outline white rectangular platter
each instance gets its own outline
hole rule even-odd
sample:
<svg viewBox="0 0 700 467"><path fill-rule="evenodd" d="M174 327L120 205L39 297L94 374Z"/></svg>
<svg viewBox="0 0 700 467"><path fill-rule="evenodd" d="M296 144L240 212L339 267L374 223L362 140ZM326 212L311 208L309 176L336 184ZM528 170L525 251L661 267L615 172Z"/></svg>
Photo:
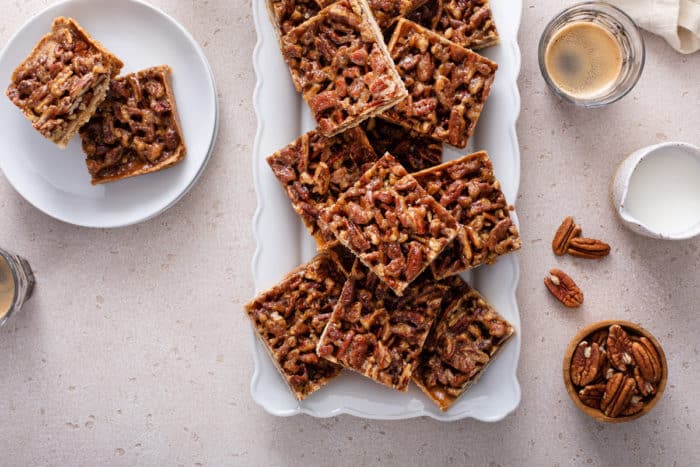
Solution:
<svg viewBox="0 0 700 467"><path fill-rule="evenodd" d="M508 255L493 266L481 267L463 277L483 294L492 306L515 326L516 334L485 372L482 378L447 412L443 413L414 385L404 394L379 385L361 376L347 372L302 402L295 399L251 328L255 369L251 384L252 397L259 405L275 416L290 416L302 413L317 417L328 417L345 414L374 419L402 419L423 416L445 421L472 418L484 421L500 421L519 405L520 387L516 375L521 342L519 314L515 296L519 273L517 255ZM253 173L258 205L253 226L257 247L252 266L256 293L278 283L288 272L315 255L315 243L307 232L264 159L313 128L314 123L301 96L294 90L288 70L283 60L263 0L254 0L253 13L258 39L253 58L257 79L253 102L259 124L253 151ZM514 204L518 191L520 172L520 156L515 126L520 109L520 98L517 85L521 57L517 39L522 7L522 0L492 0L491 5L502 43L481 52L499 64L496 80L468 150L445 149L444 160L450 160L477 149L488 150L508 201Z"/></svg>

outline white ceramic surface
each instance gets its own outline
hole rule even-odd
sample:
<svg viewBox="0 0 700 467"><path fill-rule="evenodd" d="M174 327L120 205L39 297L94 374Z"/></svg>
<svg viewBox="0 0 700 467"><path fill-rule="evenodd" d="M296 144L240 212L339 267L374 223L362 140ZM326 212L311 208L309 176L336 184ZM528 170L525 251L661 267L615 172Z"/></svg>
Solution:
<svg viewBox="0 0 700 467"><path fill-rule="evenodd" d="M516 374L521 341L519 313L515 297L519 274L517 255L509 255L491 267L483 267L465 276L516 329L516 335L487 370L479 382L447 412L443 413L414 386L405 394L382 387L365 378L348 372L301 403L293 397L259 341L253 338L255 369L251 384L252 396L257 403L270 413L279 416L289 416L302 413L318 417L329 417L345 413L367 418L398 419L425 416L447 421L470 417L485 421L501 420L515 409L520 401L520 388ZM254 224L257 250L252 264L256 291L261 291L275 284L289 271L311 257L315 250L314 243L304 228L265 161L265 157L314 127L307 106L293 88L287 67L283 61L263 1L254 1L252 9L259 38L253 57L258 81L253 102L259 120L253 156L253 170L258 203ZM520 68L520 52L517 41L522 4L518 2L494 2L492 6L502 39L501 44L484 51L486 55L500 64L495 84L469 148L488 149L508 200L514 203L518 192L520 169L520 156L515 126L521 108L517 80ZM465 154L469 151L447 148L444 155L446 161Z"/></svg>
<svg viewBox="0 0 700 467"><path fill-rule="evenodd" d="M626 158L619 166L611 183L611 200L618 217L625 226L634 232L648 237L669 240L685 240L700 235L700 224L686 231L680 232L665 231L652 228L633 216L625 207L630 181L638 165L646 158L660 150L671 148L675 148L693 156L700 161L700 148L691 144L680 142L666 142L639 149ZM659 188L649 185L648 190L654 190ZM687 213L692 216L698 213Z"/></svg>
<svg viewBox="0 0 700 467"><path fill-rule="evenodd" d="M52 20L59 16L73 17L91 34L124 62L123 74L156 65L169 64L173 70L173 85L188 153L184 161L176 166L158 173L141 176L95 187L91 185L78 137L74 138L66 150L62 150L38 134L15 106L3 96L0 100L0 137L6 150L0 151L0 167L14 188L29 202L43 212L62 221L88 227L117 227L138 223L161 213L173 205L190 189L205 167L213 148L218 128L218 103L213 76L203 51L188 32L173 19L161 11L139 0L68 0L51 6L28 21L7 44L0 57L0 83L9 83L12 70L22 61L41 37L49 31Z"/></svg>

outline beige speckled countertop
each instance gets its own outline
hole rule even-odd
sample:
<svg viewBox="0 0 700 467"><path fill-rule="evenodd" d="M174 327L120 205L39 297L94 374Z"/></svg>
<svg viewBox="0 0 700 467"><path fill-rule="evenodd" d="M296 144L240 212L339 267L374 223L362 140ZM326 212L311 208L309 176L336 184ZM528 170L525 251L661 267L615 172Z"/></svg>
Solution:
<svg viewBox="0 0 700 467"><path fill-rule="evenodd" d="M637 88L624 100L604 110L586 111L560 103L545 87L536 62L536 43L547 20L571 1L525 0L520 39L524 58L521 78L522 112L518 127L522 152L522 185L517 203L524 241L519 292L523 341L519 373L523 398L519 409L500 424L466 421L444 424L425 419L397 422L367 421L346 416L329 420L273 418L253 403L248 390L251 370L248 328L240 307L253 293L249 264L254 249L250 223L255 206L249 159L256 122L250 105L255 78L250 60L255 41L249 0L158 0L154 2L185 25L205 49L217 79L221 103L221 128L216 153L199 183L174 209L142 225L110 231L78 228L55 221L29 206L0 175L0 245L28 257L40 282L25 311L0 332L0 463L10 465L261 465L352 464L557 465L700 465L700 336L700 239L672 244L638 237L620 227L607 200L608 183L618 162L638 147L670 139L700 144L700 55L678 56L662 40L647 34L647 68ZM604 318L623 318L639 322L660 338L669 359L669 384L664 398L648 416L632 424L605 426L584 417L568 399L561 378L561 354L572 335L584 324ZM612 257L597 263L554 258L548 246L555 228L566 214L573 214L591 235L603 237L613 245ZM566 311L551 299L541 281L547 270L557 264L573 273L586 293L586 304L580 311ZM45 0L5 1L0 21L1 46L27 18L50 3Z"/></svg>

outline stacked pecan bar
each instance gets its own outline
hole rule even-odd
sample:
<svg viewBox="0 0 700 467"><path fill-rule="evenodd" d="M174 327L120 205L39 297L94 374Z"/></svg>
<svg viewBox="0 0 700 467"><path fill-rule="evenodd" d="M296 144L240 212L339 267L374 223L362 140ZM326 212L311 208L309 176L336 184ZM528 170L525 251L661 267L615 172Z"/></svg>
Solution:
<svg viewBox="0 0 700 467"><path fill-rule="evenodd" d="M341 367L327 360L319 358L315 351L320 336L327 323L340 294L346 278L341 266L332 254L323 253L291 273L278 285L263 293L244 307L256 331L288 385L297 399L302 400L326 384L340 373Z"/></svg>
<svg viewBox="0 0 700 467"><path fill-rule="evenodd" d="M425 275L402 297L398 297L381 280L358 261L353 268L318 344L317 352L322 357L359 373L379 383L401 391L406 391L423 346L434 320L439 314L443 296L447 288Z"/></svg>
<svg viewBox="0 0 700 467"><path fill-rule="evenodd" d="M488 98L498 65L484 57L460 46L431 31L405 19L400 19L389 44L389 51L409 92L409 97L382 114L384 118L418 132L430 136L457 147L464 148L473 133L485 102Z"/></svg>
<svg viewBox="0 0 700 467"><path fill-rule="evenodd" d="M457 237L434 262L431 267L436 278L443 278L480 265L494 263L500 256L520 249L521 241L517 227L511 219L509 206L494 173L492 164L486 151L481 151L414 174L415 179L443 206L454 216L460 226Z"/></svg>
<svg viewBox="0 0 700 467"><path fill-rule="evenodd" d="M377 115L406 97L406 90L387 51L386 46L366 0L340 0L321 10L318 14L291 31L281 38L282 53L289 66L296 89L302 93L309 106L321 132L328 137L355 126L371 116Z"/></svg>
<svg viewBox="0 0 700 467"><path fill-rule="evenodd" d="M406 289L457 235L458 224L448 211L423 189L415 179L388 153L374 164L354 185L342 194L335 204L322 211L320 221L373 272L397 294L402 295Z"/></svg>
<svg viewBox="0 0 700 467"><path fill-rule="evenodd" d="M101 184L165 169L179 163L185 157L186 149L179 125L174 96L169 82L171 71L168 66L158 66L120 77L112 80L108 95L88 124L80 130L83 148L87 156L86 163L94 184Z"/></svg>
<svg viewBox="0 0 700 467"><path fill-rule="evenodd" d="M413 381L444 411L448 410L478 379L505 343L514 333L513 327L488 304L479 293L472 289L457 276L447 279L453 282L453 287L464 291L458 300L449 303L436 323L420 356L419 364L413 375Z"/></svg>
<svg viewBox="0 0 700 467"><path fill-rule="evenodd" d="M6 92L11 101L17 106L32 123L33 127L45 137L62 148L66 146L82 125L86 123L106 96L110 81L121 69L124 64L95 40L73 19L58 17L52 24L51 32L42 38L29 55L12 74L11 83Z"/></svg>
<svg viewBox="0 0 700 467"><path fill-rule="evenodd" d="M488 0L430 0L425 4L409 14L407 18L429 29L433 30L447 39L463 47L476 50L494 45L499 42L499 37Z"/></svg>
<svg viewBox="0 0 700 467"><path fill-rule="evenodd" d="M290 199L295 210L301 217L305 225L320 247L332 239L333 235L319 225L318 218L322 208L332 205L342 193L353 185L368 168L375 162L377 158L364 133L360 128L354 128L331 137L325 137L317 129L307 133L286 147L266 159Z"/></svg>

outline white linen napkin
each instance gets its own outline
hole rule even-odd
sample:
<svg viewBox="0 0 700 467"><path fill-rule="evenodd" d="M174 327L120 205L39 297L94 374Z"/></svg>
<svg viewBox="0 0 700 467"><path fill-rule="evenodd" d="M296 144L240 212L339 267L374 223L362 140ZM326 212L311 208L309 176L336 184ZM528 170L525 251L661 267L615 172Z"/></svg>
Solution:
<svg viewBox="0 0 700 467"><path fill-rule="evenodd" d="M606 0L611 4L621 9L631 16L640 27L658 35L662 37L677 51L684 54L688 54L700 50L700 0Z"/></svg>

